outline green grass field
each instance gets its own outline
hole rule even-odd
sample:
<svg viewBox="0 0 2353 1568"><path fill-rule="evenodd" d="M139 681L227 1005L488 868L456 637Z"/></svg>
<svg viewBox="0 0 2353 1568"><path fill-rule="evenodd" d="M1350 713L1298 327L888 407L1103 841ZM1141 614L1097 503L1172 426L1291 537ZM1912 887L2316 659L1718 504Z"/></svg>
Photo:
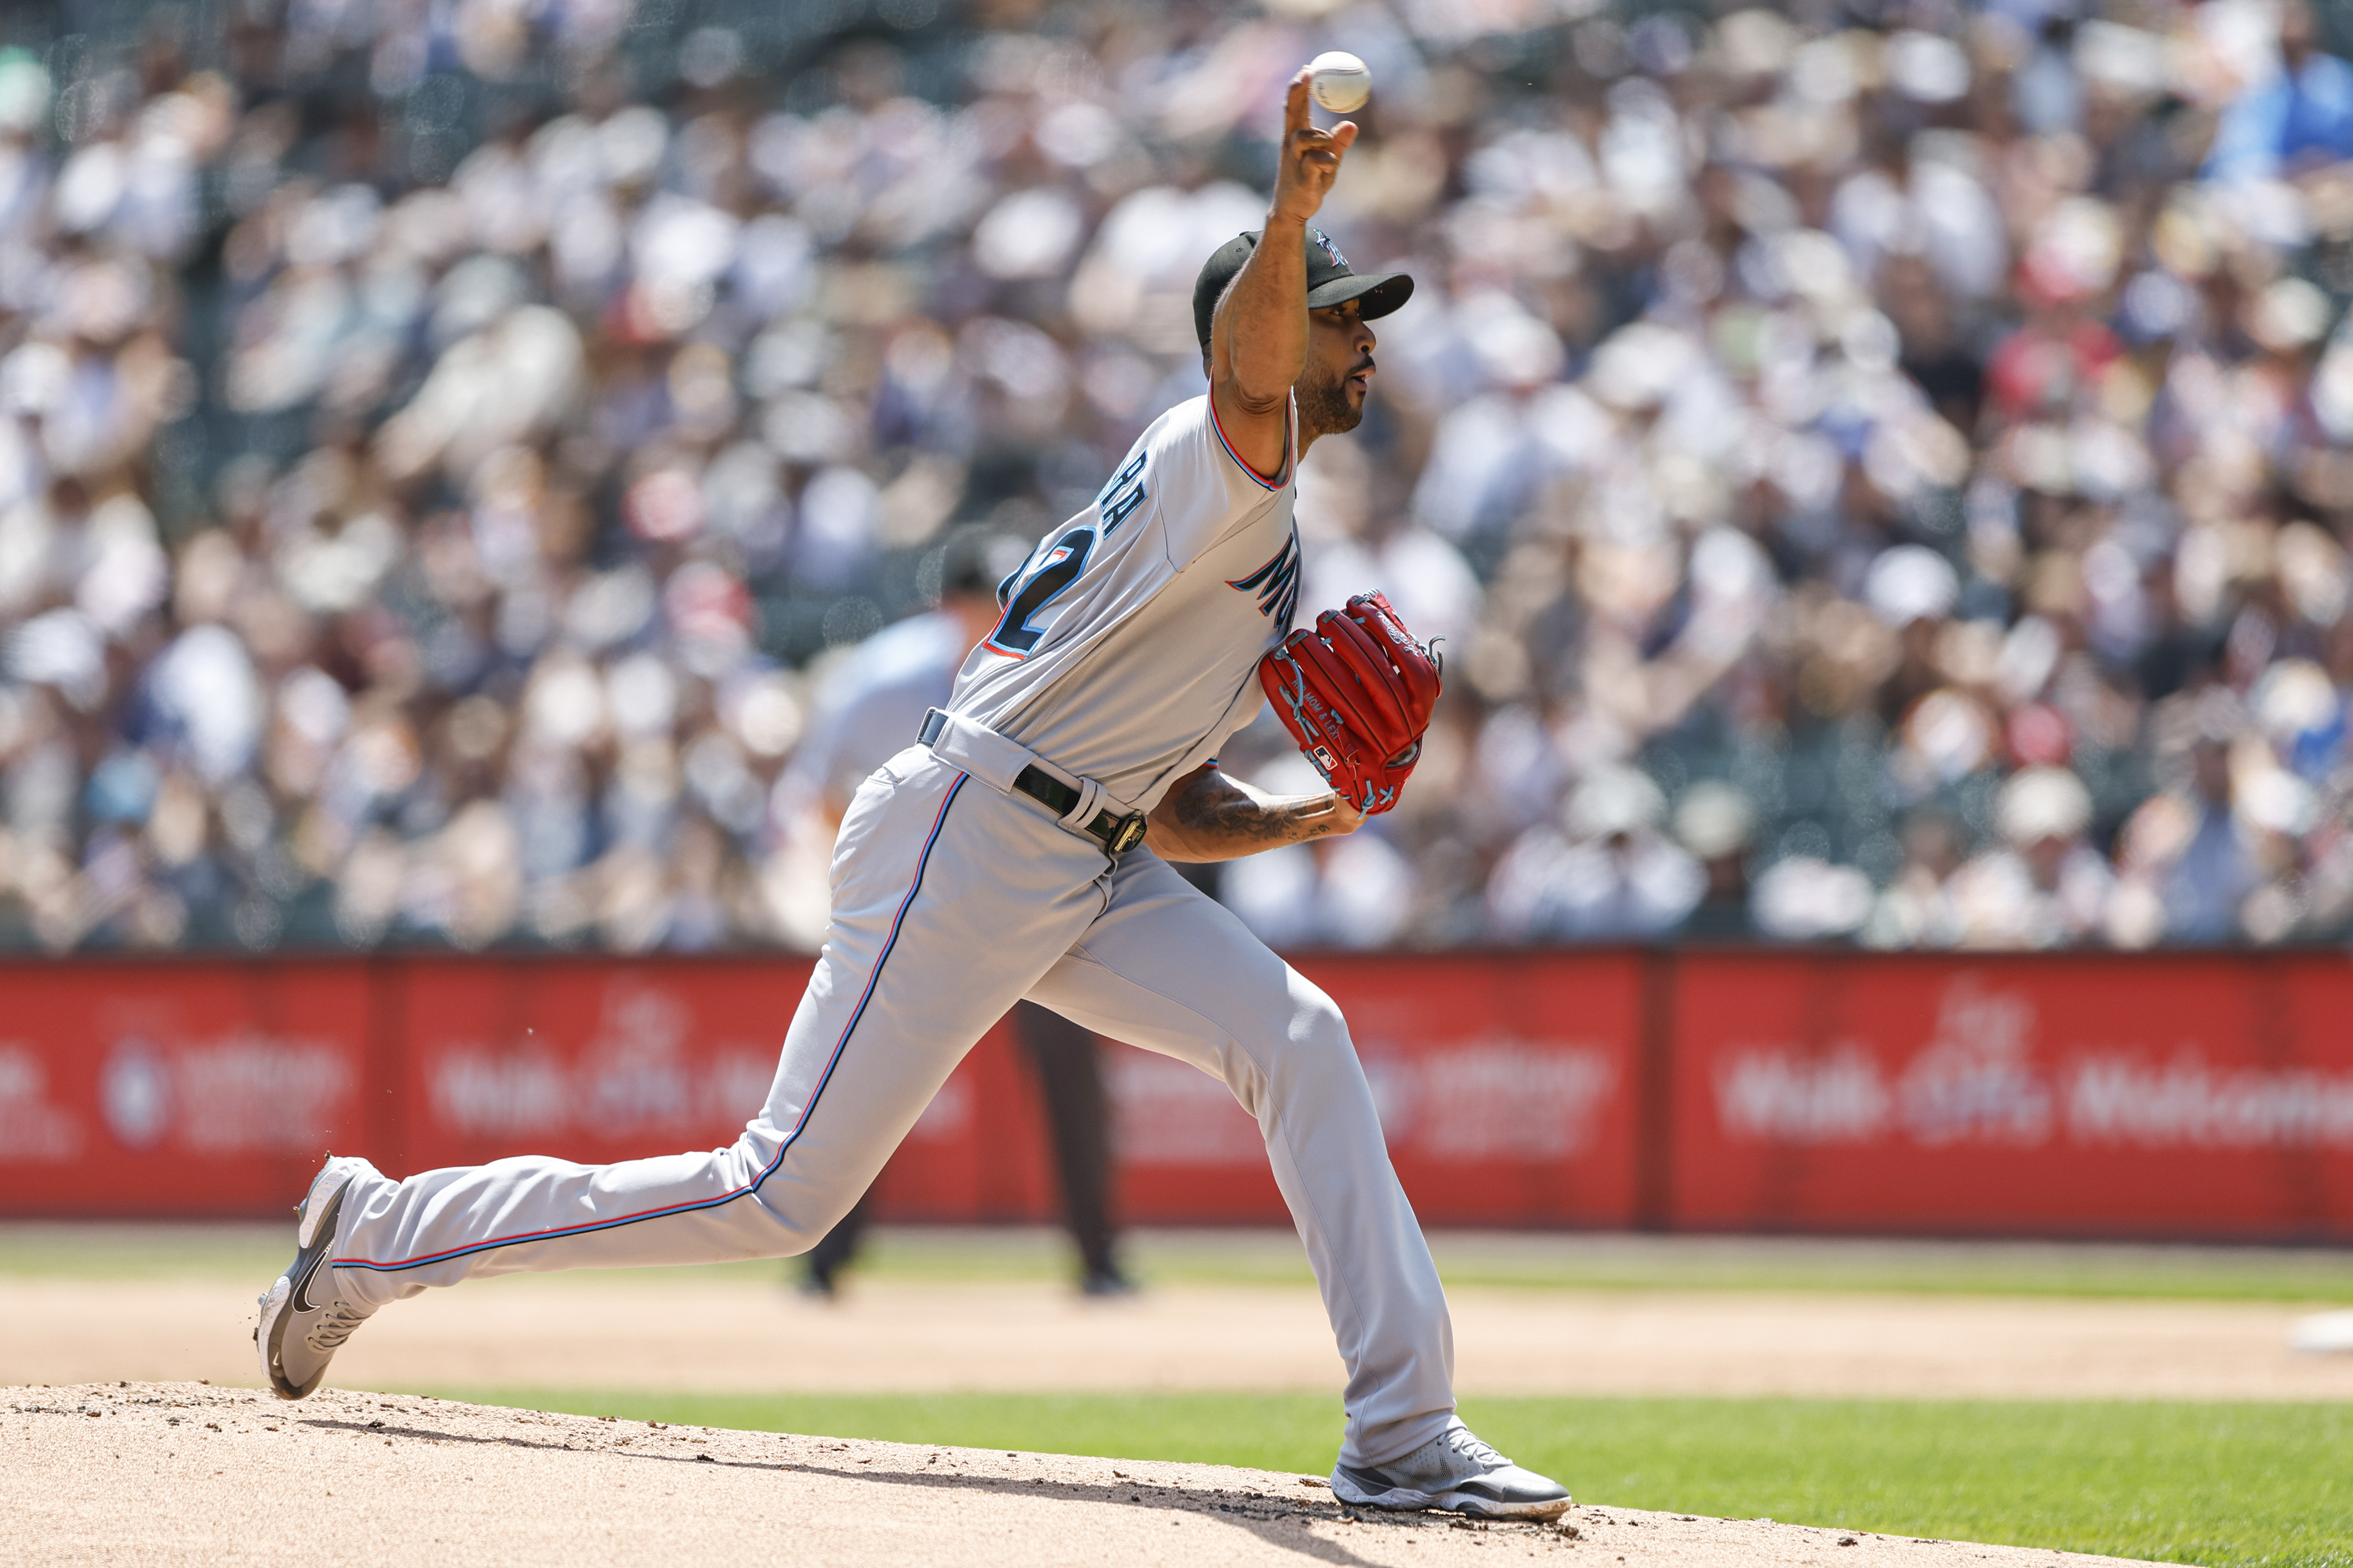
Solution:
<svg viewBox="0 0 2353 1568"><path fill-rule="evenodd" d="M1713 1289L2269 1300L2353 1304L2353 1249L1552 1233L1434 1232L1430 1242L1449 1286L1582 1289ZM0 1222L0 1277L269 1279L283 1267L291 1247L291 1225L81 1225ZM931 1282L1064 1280L1071 1277L1068 1247L1060 1233L1041 1227L884 1227L878 1228L858 1268L863 1278ZM1129 1264L1146 1283L1310 1285L1313 1280L1295 1235L1271 1227L1255 1230L1137 1230L1127 1238ZM571 1277L594 1287L637 1279L667 1288L705 1278L772 1284L781 1266L765 1261L691 1268L599 1271Z"/></svg>
<svg viewBox="0 0 2353 1568"><path fill-rule="evenodd" d="M1465 1419L1514 1458L1564 1479L1583 1502L2105 1553L2166 1562L2265 1568L2353 1568L2353 1410L2343 1406L2110 1403L2073 1405L1895 1401L1485 1399L1464 1402ZM997 1448L1239 1464L1320 1475L1329 1469L1340 1424L1335 1401L1313 1395L1189 1394L843 1396L704 1396L450 1388L419 1391L491 1404L683 1424Z"/></svg>

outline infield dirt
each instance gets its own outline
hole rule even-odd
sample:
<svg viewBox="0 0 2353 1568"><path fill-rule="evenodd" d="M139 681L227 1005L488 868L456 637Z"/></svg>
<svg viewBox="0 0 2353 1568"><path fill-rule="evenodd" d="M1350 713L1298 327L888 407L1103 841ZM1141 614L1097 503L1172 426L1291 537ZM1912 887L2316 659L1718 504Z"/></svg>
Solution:
<svg viewBox="0 0 2353 1568"><path fill-rule="evenodd" d="M2121 1560L1580 1505L1560 1529L1529 1523L1469 1527L1441 1516L1358 1514L1340 1506L1317 1478L1228 1468L937 1447L610 1421L330 1389L293 1406L257 1393L178 1382L0 1388L0 1563L251 1564L360 1558L462 1567L620 1563L691 1563L758 1557L838 1568L953 1562L964 1568L1041 1564L1440 1564L1517 1559L1674 1568L1887 1564L1906 1568L2018 1568Z"/></svg>
<svg viewBox="0 0 2353 1568"><path fill-rule="evenodd" d="M588 1273L493 1279L389 1306L336 1359L339 1384L379 1388L583 1387L700 1392L1334 1391L1345 1381L1320 1300L1309 1288L1167 1284L1115 1304L1087 1303L1059 1284L873 1280L834 1306L809 1302L783 1287L781 1269L763 1281ZM1466 1394L2284 1400L2353 1400L2353 1357L2296 1356L2287 1342L2302 1307L2286 1303L1862 1294L1464 1288L1451 1290L1459 1389ZM252 1280L169 1279L140 1281L136 1322L124 1324L122 1280L0 1278L0 1384L151 1378L257 1384L249 1336L259 1271Z"/></svg>

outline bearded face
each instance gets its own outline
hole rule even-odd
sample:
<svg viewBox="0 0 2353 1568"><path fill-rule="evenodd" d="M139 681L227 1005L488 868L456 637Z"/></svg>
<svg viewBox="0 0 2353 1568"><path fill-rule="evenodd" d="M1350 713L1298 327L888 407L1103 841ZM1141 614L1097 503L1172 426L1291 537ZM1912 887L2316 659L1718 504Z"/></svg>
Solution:
<svg viewBox="0 0 2353 1568"><path fill-rule="evenodd" d="M1307 363L1293 386L1303 434L1311 437L1350 432L1361 423L1375 366L1372 351L1377 342L1369 326L1356 314L1357 308L1354 301L1309 311L1310 335ZM1205 344L1200 357L1205 376L1215 376L1212 354Z"/></svg>
<svg viewBox="0 0 2353 1568"><path fill-rule="evenodd" d="M1358 317L1354 301L1311 311L1308 363L1295 387L1303 429L1317 435L1346 433L1361 423L1374 368L1372 351L1376 341L1370 327Z"/></svg>
<svg viewBox="0 0 2353 1568"><path fill-rule="evenodd" d="M1363 419L1366 388L1345 369L1335 370L1311 364L1310 371L1295 387L1303 426L1321 434L1339 434L1354 430Z"/></svg>

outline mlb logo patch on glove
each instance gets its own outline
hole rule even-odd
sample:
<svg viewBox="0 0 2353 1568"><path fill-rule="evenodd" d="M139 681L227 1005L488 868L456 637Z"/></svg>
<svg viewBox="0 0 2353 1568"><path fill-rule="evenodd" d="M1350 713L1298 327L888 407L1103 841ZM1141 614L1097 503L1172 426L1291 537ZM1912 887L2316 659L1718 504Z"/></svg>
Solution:
<svg viewBox="0 0 2353 1568"><path fill-rule="evenodd" d="M1420 744L1442 685L1442 658L1411 637L1382 594L1356 595L1342 611L1325 611L1312 628L1295 632L1260 663L1260 679L1279 719L1332 787L1367 816L1390 810L1419 755Z"/></svg>

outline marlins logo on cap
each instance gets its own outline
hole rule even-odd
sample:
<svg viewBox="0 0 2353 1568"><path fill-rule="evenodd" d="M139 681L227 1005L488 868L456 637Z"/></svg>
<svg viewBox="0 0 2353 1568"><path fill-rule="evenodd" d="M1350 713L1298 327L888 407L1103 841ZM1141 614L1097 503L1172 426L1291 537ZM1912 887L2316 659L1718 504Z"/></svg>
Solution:
<svg viewBox="0 0 2353 1568"><path fill-rule="evenodd" d="M1338 248L1322 231L1307 226L1303 234L1313 243L1304 247L1308 308L1315 310L1358 300L1360 318L1368 321L1386 315L1405 303L1414 289L1411 278L1402 273L1356 275ZM1221 297L1252 254L1259 237L1256 231L1240 234L1222 246L1206 261L1195 283L1193 303L1198 339L1205 347L1209 342L1216 309Z"/></svg>

